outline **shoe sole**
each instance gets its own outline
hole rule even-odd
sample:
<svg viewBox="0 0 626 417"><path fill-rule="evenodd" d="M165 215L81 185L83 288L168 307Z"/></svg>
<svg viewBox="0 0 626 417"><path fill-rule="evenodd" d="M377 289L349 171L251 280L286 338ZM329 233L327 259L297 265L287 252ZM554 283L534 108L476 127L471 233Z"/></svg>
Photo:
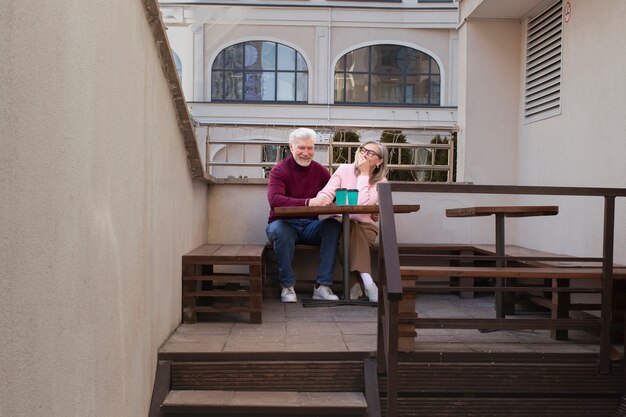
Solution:
<svg viewBox="0 0 626 417"><path fill-rule="evenodd" d="M318 296L313 296L312 299L317 300L337 301L340 299L338 298L326 298Z"/></svg>
<svg viewBox="0 0 626 417"><path fill-rule="evenodd" d="M357 300L364 295L361 289L360 291L355 294L354 295L351 291L350 295L350 299L353 300Z"/></svg>
<svg viewBox="0 0 626 417"><path fill-rule="evenodd" d="M286 303L297 303L297 299L293 300L287 300L281 299L281 302Z"/></svg>

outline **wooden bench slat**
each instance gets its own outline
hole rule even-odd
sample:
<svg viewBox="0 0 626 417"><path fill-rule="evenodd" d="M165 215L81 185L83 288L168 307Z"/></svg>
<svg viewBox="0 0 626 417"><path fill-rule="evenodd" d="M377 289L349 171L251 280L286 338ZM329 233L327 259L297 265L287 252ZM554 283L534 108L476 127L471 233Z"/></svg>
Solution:
<svg viewBox="0 0 626 417"><path fill-rule="evenodd" d="M238 255L238 256L243 257L262 257L265 246L263 245L244 245L240 251Z"/></svg>
<svg viewBox="0 0 626 417"><path fill-rule="evenodd" d="M221 247L223 245L217 244L205 244L196 248L190 252L184 255L183 254L183 259L187 257L207 256L207 257L212 255L215 251Z"/></svg>
<svg viewBox="0 0 626 417"><path fill-rule="evenodd" d="M262 313L262 308L251 307L233 306L209 307L201 306L203 307L190 307L189 310L198 313Z"/></svg>
<svg viewBox="0 0 626 417"><path fill-rule="evenodd" d="M601 326L601 319L526 319L466 318L400 318L398 323L407 324L414 324L416 328L429 329L523 329L527 330L534 329L586 329Z"/></svg>
<svg viewBox="0 0 626 417"><path fill-rule="evenodd" d="M542 287L538 286L534 287L519 287L515 286L511 287L501 287L469 286L446 286L438 285L419 286L403 286L403 290L427 293L468 291L485 292L537 292L576 293L600 293L604 289L601 287L564 287L558 288ZM530 298L534 300L535 296Z"/></svg>
<svg viewBox="0 0 626 417"><path fill-rule="evenodd" d="M435 266L400 266L401 277L430 276L480 277L485 278L513 278L546 279L552 278L557 279L598 279L602 278L602 269L598 268L570 268L548 267L489 267ZM613 272L614 279L626 279L626 268L615 268Z"/></svg>
<svg viewBox="0 0 626 417"><path fill-rule="evenodd" d="M261 291L239 291L217 290L209 290L205 291L199 291L187 292L182 295L188 297L222 297L220 298L226 297L247 298L254 297L258 297L261 295Z"/></svg>
<svg viewBox="0 0 626 417"><path fill-rule="evenodd" d="M243 281L241 282L252 281L259 281L263 278L260 276L254 276L238 274L217 274L213 275L183 275L183 281L209 281L236 282Z"/></svg>
<svg viewBox="0 0 626 417"><path fill-rule="evenodd" d="M263 251L265 249L265 245L213 244L205 244L195 249L187 254L183 255L183 263L195 263L204 262L217 264L221 261L225 261L229 264L235 264L239 262L243 263L253 261L261 263Z"/></svg>
<svg viewBox="0 0 626 417"><path fill-rule="evenodd" d="M212 255L213 258L226 257L237 257L242 249L244 245L230 244L226 244L219 247Z"/></svg>

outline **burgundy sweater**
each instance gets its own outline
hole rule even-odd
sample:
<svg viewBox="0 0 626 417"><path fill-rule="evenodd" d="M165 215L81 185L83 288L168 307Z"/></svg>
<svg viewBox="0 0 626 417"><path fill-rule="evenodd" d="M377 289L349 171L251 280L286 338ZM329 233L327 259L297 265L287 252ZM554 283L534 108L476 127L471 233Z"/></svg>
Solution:
<svg viewBox="0 0 626 417"><path fill-rule="evenodd" d="M270 173L268 189L267 193L270 209L268 224L279 218L274 215L274 207L295 206L302 206L306 205L307 199L314 198L317 194L326 184L331 177L327 169L317 162L312 161L308 167L303 167L297 164L291 155L275 165Z"/></svg>

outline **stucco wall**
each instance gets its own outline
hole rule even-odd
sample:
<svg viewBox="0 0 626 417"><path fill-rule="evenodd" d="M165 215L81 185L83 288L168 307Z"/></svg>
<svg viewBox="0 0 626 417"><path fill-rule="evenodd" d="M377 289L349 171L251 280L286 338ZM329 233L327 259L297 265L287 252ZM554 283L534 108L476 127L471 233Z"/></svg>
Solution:
<svg viewBox="0 0 626 417"><path fill-rule="evenodd" d="M626 81L623 75L626 64L626 28L623 23L623 18L626 14L626 3L620 0L610 0L603 2L601 7L594 3L583 0L570 0L571 14L569 22L563 22L562 76L561 87L561 114L541 121L521 125L519 144L520 159L519 173L520 183L606 187L626 187L626 143L622 133L625 107ZM576 210L562 211L562 233L569 238L563 240L561 250L573 253L601 253L601 226L602 198L576 204ZM615 251L618 262L626 262L626 201L617 198ZM521 237L532 243L541 239L544 233L528 229ZM573 204L563 198L561 205Z"/></svg>
<svg viewBox="0 0 626 417"><path fill-rule="evenodd" d="M463 169L457 179L482 184L510 184L516 181L518 114L520 65L519 61L520 51L519 39L520 33L520 22L506 22L478 21L468 23L462 28L464 47L468 49L463 58L463 68L460 72L461 84L465 91L460 95L459 114L463 114L463 121L459 136L460 145L463 149L461 165Z"/></svg>
<svg viewBox="0 0 626 417"><path fill-rule="evenodd" d="M626 154L626 144L620 134L624 111L623 97L626 90L626 80L621 75L626 64L626 56L622 52L626 46L626 31L621 18L626 10L626 3L616 0L604 2L601 8L593 2L570 0L572 10L570 21L564 24L563 37L561 96L561 114L544 120L524 124L522 111L525 56L525 20L472 19L464 22L459 31L460 52L459 157L460 179L477 183L490 183L532 185L626 187L626 169L623 161ZM511 220L507 223L507 235L512 243L552 252L580 255L602 255L603 198L545 197L524 196L512 201L521 204L555 204L560 206L560 214L545 223L527 219ZM626 262L626 200L617 199L616 215L615 260L621 263ZM469 11L478 3L470 0L461 4Z"/></svg>
<svg viewBox="0 0 626 417"><path fill-rule="evenodd" d="M206 240L207 185L191 181L183 141L176 120L172 101L141 0L114 0L96 3L77 1L58 3L5 0L0 7L0 95L1 180L0 220L0 417L134 417L147 416L158 347L180 321L180 255Z"/></svg>
<svg viewBox="0 0 626 417"><path fill-rule="evenodd" d="M396 225L398 241L402 243L488 243L493 241L494 231L493 218L484 218L473 221L468 219L449 219L445 217L445 209L447 208L478 204L489 205L498 200L488 196L452 195L437 196L432 194L394 193L394 204L421 204L420 212L396 215ZM220 185L210 186L209 199L209 213L225 213L221 216L210 216L209 221L209 242L222 243L243 243L264 244L268 241L265 232L269 208L266 194L267 185Z"/></svg>

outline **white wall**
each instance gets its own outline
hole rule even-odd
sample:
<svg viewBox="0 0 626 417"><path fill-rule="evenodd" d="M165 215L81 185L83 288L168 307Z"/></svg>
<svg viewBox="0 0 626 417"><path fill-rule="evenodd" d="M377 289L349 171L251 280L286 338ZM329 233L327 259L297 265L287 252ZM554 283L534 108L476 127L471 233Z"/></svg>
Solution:
<svg viewBox="0 0 626 417"><path fill-rule="evenodd" d="M477 21L466 23L462 29L463 46L466 50L463 54L460 76L460 85L463 90L460 94L459 110L460 118L459 146L463 145L460 176L456 180L472 182L479 184L506 184L515 183L517 179L517 146L519 89L518 82L520 75L520 22Z"/></svg>
<svg viewBox="0 0 626 417"><path fill-rule="evenodd" d="M494 231L494 222L492 218L476 219L445 219L445 208L476 204L488 205L494 201L494 197L448 195L438 196L430 194L402 193L394 193L394 204L420 204L422 208L418 213L398 214L396 218L398 241L402 243L493 243ZM269 210L269 204L267 200L267 185L241 185L221 184L210 186L209 199L209 213L228 213L229 222L222 216L210 216L209 221L209 242L223 243L221 242L237 243L264 244L268 241L265 232Z"/></svg>
<svg viewBox="0 0 626 417"><path fill-rule="evenodd" d="M469 17L460 27L459 155L460 179L477 183L572 186L625 187L626 169L623 162L626 155L626 144L620 134L624 111L623 98L626 92L626 81L622 75L626 62L626 30L620 20L626 10L626 3L618 0L603 2L601 8L594 2L573 0L570 22L564 23L562 94L561 115L524 125L522 111L525 56L525 20L498 19L497 13L486 19L475 19L469 12L480 2L468 1L461 3L463 17ZM546 251L576 255L602 255L603 198L556 198L524 196L511 201L520 204L555 204L560 206L560 214L546 222L537 222L529 219L507 220L513 226L506 232L513 243ZM616 212L615 260L622 263L626 262L626 219L624 215L626 203L618 198ZM507 9L503 6L499 16L507 15Z"/></svg>
<svg viewBox="0 0 626 417"><path fill-rule="evenodd" d="M95 3L74 0L62 3L5 0L0 7L0 98L0 151L0 417L132 417L147 416L158 348L180 321L180 260L183 253L206 241L207 190L204 184L191 182L182 136L177 125L173 104L141 0L123 0Z"/></svg>
<svg viewBox="0 0 626 417"><path fill-rule="evenodd" d="M606 0L600 8L596 3L583 0L570 0L571 8L570 22L563 22L562 79L561 86L562 114L545 120L521 125L519 142L519 183L603 187L626 187L626 142L622 133L625 112L626 79L623 75L626 64L626 28L623 23L623 18L626 14L626 3L620 0ZM601 221L602 199L598 198L583 207L580 201L577 206L585 211L563 211L559 215L564 221L562 250L575 253L590 252L601 253ZM621 263L626 261L626 202L617 198L615 256ZM538 243L546 234L539 231L528 230L520 236L531 243Z"/></svg>

